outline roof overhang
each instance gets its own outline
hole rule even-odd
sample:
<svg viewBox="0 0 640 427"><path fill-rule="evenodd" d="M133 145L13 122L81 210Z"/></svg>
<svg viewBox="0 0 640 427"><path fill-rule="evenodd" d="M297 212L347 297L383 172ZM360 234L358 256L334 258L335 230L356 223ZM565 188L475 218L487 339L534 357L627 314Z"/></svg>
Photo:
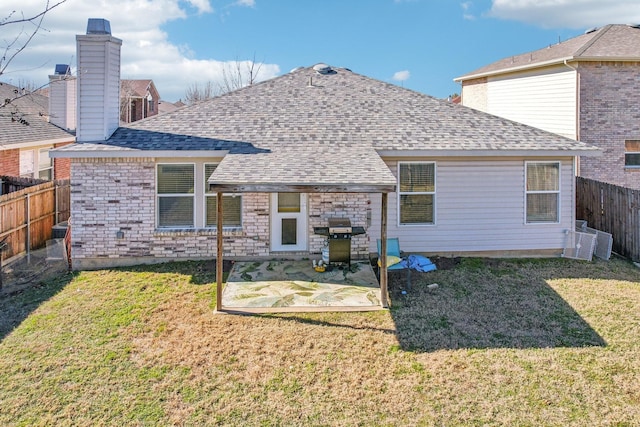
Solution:
<svg viewBox="0 0 640 427"><path fill-rule="evenodd" d="M542 68L554 65L560 65L566 62L571 62L576 60L576 58L572 56L568 57L558 58L551 60L533 63L495 70L477 73L460 76L453 79L454 82L459 82L491 76L495 75L506 74L521 71L539 68Z"/></svg>
<svg viewBox="0 0 640 427"><path fill-rule="evenodd" d="M54 145L64 143L75 142L75 137L71 135L67 138L60 138L43 140L33 141L18 143L4 144L0 144L0 150L8 150L15 149L30 148L47 145Z"/></svg>
<svg viewBox="0 0 640 427"><path fill-rule="evenodd" d="M222 158L228 154L228 150L147 150L125 149L97 144L86 144L76 144L58 148L50 151L50 157L55 158Z"/></svg>
<svg viewBox="0 0 640 427"><path fill-rule="evenodd" d="M412 157L453 157L457 158L466 157L568 157L584 156L595 157L602 156L602 150L596 147L586 147L582 149L562 150L459 150L379 150L378 154L383 158Z"/></svg>
<svg viewBox="0 0 640 427"><path fill-rule="evenodd" d="M470 74L454 78L453 81L460 83L464 81L493 76L547 67L555 65L566 65L567 63L586 62L640 62L640 57L619 57L609 56L605 57L569 56L546 61L521 65L489 71Z"/></svg>
<svg viewBox="0 0 640 427"><path fill-rule="evenodd" d="M341 183L316 183L294 182L253 183L228 183L216 182L209 184L209 189L214 192L235 193L264 193L287 192L312 193L388 193L396 191L396 184L381 184L351 183L347 184Z"/></svg>

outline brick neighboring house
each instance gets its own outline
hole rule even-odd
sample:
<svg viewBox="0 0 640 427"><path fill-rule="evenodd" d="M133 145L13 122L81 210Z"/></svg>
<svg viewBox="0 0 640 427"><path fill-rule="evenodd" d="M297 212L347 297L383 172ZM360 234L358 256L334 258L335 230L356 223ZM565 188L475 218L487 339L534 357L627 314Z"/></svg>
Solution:
<svg viewBox="0 0 640 427"><path fill-rule="evenodd" d="M120 120L125 123L129 123L157 115L159 111L160 96L152 80L148 79L131 80L127 79L122 79L121 83L120 102L121 100L120 113Z"/></svg>
<svg viewBox="0 0 640 427"><path fill-rule="evenodd" d="M363 227L367 233L353 237L351 249L355 259L377 252L376 239L387 236L399 237L404 251L444 255L559 256L575 220L575 156L599 154L596 147L360 75L347 69L319 64L119 128L119 54L122 41L106 31L77 36L78 68L88 71L79 75L78 142L53 152L54 157L72 159L72 256L77 269L189 259L216 258L218 242L226 258L243 259L306 257L320 253L326 238L315 233L314 227L326 227L329 217L349 218L354 227ZM97 58L110 58L108 63L91 63Z"/></svg>
<svg viewBox="0 0 640 427"><path fill-rule="evenodd" d="M45 179L68 179L70 175L70 160L59 158L55 160L49 156L51 150L75 142L75 137L73 133L56 125L58 117L49 114L49 98L36 93L28 93L10 84L0 82L0 99L3 100L0 110L0 175ZM8 99L12 101L7 104L3 101Z"/></svg>
<svg viewBox="0 0 640 427"><path fill-rule="evenodd" d="M598 146L603 150L603 156L598 158L581 158L578 173L582 176L640 190L640 107L637 102L640 97L640 27L627 25L607 25L566 41L531 52L506 58L485 66L455 79L462 84L462 104L477 109Z"/></svg>

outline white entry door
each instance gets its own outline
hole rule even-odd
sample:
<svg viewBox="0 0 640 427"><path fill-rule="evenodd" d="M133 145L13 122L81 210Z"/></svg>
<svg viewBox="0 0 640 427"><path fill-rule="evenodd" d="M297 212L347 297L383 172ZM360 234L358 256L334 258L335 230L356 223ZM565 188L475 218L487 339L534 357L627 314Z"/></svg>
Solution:
<svg viewBox="0 0 640 427"><path fill-rule="evenodd" d="M307 250L307 240L308 236L307 223L307 195L303 193L273 193L271 196L271 251L298 251Z"/></svg>

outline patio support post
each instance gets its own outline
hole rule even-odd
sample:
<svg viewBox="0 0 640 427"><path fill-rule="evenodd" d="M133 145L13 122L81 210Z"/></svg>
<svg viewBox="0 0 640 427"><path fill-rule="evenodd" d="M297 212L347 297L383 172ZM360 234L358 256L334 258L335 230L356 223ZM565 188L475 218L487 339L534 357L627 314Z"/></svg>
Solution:
<svg viewBox="0 0 640 427"><path fill-rule="evenodd" d="M381 247L379 256L380 262L380 279L381 301L382 307L387 308L389 305L388 286L387 263L387 213L388 193L382 193L381 212Z"/></svg>
<svg viewBox="0 0 640 427"><path fill-rule="evenodd" d="M216 280L217 284L216 289L216 311L220 311L222 308L222 292L223 270L223 210L222 205L223 193L219 191L216 195L217 207L217 215L216 219L217 233L217 247L216 270Z"/></svg>

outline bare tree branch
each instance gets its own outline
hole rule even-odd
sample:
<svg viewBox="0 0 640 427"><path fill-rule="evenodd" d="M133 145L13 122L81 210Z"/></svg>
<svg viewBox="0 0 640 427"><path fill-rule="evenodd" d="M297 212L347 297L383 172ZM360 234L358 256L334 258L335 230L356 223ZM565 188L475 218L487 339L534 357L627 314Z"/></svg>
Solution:
<svg viewBox="0 0 640 427"><path fill-rule="evenodd" d="M207 99L251 85L258 81L258 77L262 66L264 62L257 63L255 59L255 52L252 61L241 61L237 59L232 62L226 63L222 70L222 76L221 81L217 82L209 81L202 85L195 83L188 88L185 93L185 102L189 104Z"/></svg>
<svg viewBox="0 0 640 427"><path fill-rule="evenodd" d="M39 31L43 30L42 26L45 15L55 8L66 2L66 0L59 0L53 4L47 0L43 10L35 15L27 17L21 12L21 18L13 19L17 11L12 11L5 17L0 20L0 28L11 25L26 24L30 24L34 27L27 32L23 27L14 38L8 41L0 58L0 77L4 74L6 70L11 63L19 54L25 50ZM34 83L25 84L23 88L19 86L12 97L0 100L0 111L6 107L11 115L11 121L20 123L28 126L29 122L25 119L26 113L20 111L15 102L15 101L28 96L33 92L47 85L36 88ZM22 80L18 85L22 85ZM9 110L8 106L13 106Z"/></svg>
<svg viewBox="0 0 640 427"><path fill-rule="evenodd" d="M3 54L0 58L0 76L4 73L7 68L14 58L24 50L35 36L42 28L42 23L45 16L48 12L66 2L66 0L60 0L56 3L51 5L49 0L47 0L44 10L32 17L25 17L23 13L21 19L10 19L17 12L13 11L0 22L0 26L4 26L22 23L31 23L35 28L28 32L23 29L12 41L8 43ZM26 34L27 38L26 41L14 49L20 38Z"/></svg>

